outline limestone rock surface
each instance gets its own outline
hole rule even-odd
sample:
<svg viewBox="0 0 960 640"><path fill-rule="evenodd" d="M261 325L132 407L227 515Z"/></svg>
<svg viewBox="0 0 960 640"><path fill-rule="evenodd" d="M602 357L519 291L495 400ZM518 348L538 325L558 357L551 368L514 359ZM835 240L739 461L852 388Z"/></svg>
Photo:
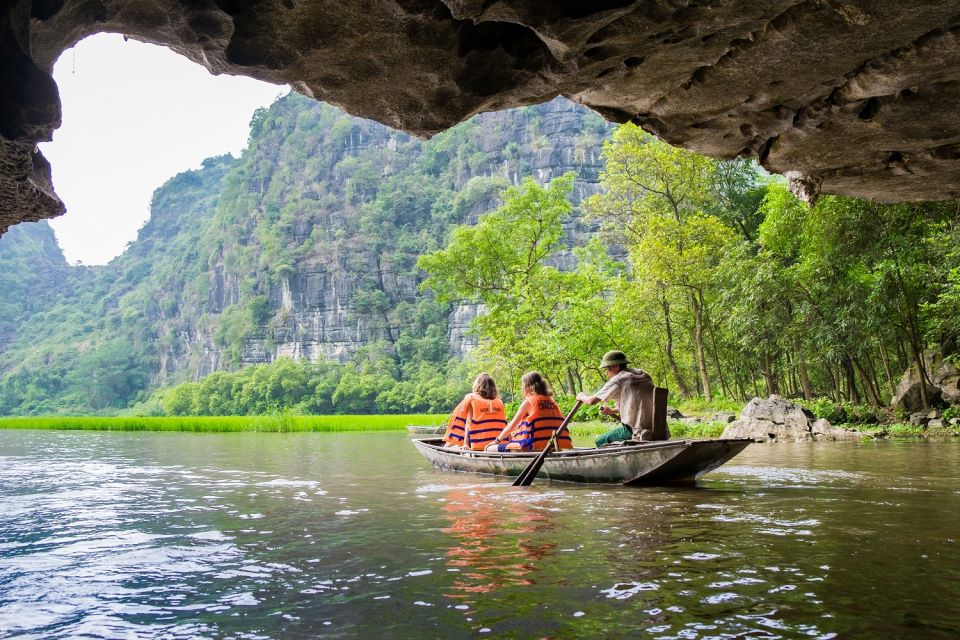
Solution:
<svg viewBox="0 0 960 640"><path fill-rule="evenodd" d="M862 438L862 434L835 428L825 419L817 420L811 412L802 406L788 401L775 394L766 399L753 398L744 408L739 419L729 424L722 434L721 438L752 438L759 441L827 441L853 439L858 440Z"/></svg>
<svg viewBox="0 0 960 640"><path fill-rule="evenodd" d="M535 2L531 0L371 0L362 3L321 0L261 0L251 3L175 0L10 0L0 12L0 233L12 223L56 216L65 208L52 189L48 164L35 149L60 125L60 98L49 72L60 53L91 33L112 32L167 46L216 73L244 75L283 85L356 114L419 135L431 135L477 113L539 103L564 94L617 122L634 121L668 142L717 157L754 156L769 170L785 174L795 192L813 200L822 191L893 201L960 198L960 0L763 0L696 2L605 0L598 2Z"/></svg>
<svg viewBox="0 0 960 640"><path fill-rule="evenodd" d="M931 407L943 404L960 406L960 368L944 358L940 352L931 350L924 354L925 367L931 383L926 384L927 397ZM913 364L905 370L891 401L891 406L907 414L923 410L920 391L921 379L917 366Z"/></svg>

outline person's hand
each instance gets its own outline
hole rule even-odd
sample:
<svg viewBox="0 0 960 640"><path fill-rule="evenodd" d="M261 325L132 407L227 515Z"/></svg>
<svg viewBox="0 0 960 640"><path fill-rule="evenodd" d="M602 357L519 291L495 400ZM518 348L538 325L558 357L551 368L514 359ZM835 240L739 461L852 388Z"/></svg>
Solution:
<svg viewBox="0 0 960 640"><path fill-rule="evenodd" d="M583 403L587 403L588 397L584 392L579 392L576 396L576 400L581 402Z"/></svg>
<svg viewBox="0 0 960 640"><path fill-rule="evenodd" d="M599 410L601 414L608 415L619 415L619 412L617 410L607 406L601 406Z"/></svg>

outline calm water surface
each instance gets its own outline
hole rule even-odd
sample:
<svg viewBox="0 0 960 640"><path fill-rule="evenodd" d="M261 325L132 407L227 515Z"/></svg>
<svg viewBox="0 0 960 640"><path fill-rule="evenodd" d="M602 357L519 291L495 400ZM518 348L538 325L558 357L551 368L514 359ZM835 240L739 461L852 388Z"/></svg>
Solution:
<svg viewBox="0 0 960 640"><path fill-rule="evenodd" d="M960 442L889 442L858 444L755 445L692 489L606 488L538 482L526 490L484 476L435 472L400 433L262 434L89 433L0 431L0 638L339 638L539 637L676 638L960 638Z"/></svg>

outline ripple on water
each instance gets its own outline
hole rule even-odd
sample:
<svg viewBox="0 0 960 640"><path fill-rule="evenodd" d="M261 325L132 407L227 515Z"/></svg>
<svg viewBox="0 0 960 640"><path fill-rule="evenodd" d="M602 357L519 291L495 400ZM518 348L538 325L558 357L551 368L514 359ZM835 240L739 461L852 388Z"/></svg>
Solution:
<svg viewBox="0 0 960 640"><path fill-rule="evenodd" d="M947 514L956 513L956 485L919 501L877 487L879 474L799 468L794 457L785 468L727 467L698 489L600 489L543 482L523 491L479 476L433 472L412 451L407 457L387 448L377 460L389 460L389 474L370 475L370 437L351 449L349 436L250 438L255 448L228 453L247 436L214 439L224 456L190 452L203 439L177 436L65 437L56 446L37 436L27 438L36 455L4 456L4 433L0 437L0 637L192 638L381 637L401 638L489 634L501 637L585 637L602 629L608 637L719 638L742 637L903 637L904 606L936 630L951 628L949 590L922 587L955 583L960 559ZM932 560L921 563L901 537L887 536L890 553L873 554L865 543L889 532L888 521L904 526ZM862 625L869 616L883 623L864 633ZM916 580L884 581L877 576L910 575Z"/></svg>
<svg viewBox="0 0 960 640"><path fill-rule="evenodd" d="M797 488L806 488L822 485L849 484L860 484L870 479L869 475L859 472L851 472L840 470L827 470L764 466L747 466L729 465L723 467L723 475L728 476L757 478L765 484L776 485L785 485Z"/></svg>

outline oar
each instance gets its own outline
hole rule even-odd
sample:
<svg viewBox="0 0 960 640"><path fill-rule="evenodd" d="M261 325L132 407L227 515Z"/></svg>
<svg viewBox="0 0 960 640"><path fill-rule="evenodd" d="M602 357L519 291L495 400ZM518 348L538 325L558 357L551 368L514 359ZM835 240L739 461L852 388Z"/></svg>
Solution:
<svg viewBox="0 0 960 640"><path fill-rule="evenodd" d="M546 456L553 450L556 444L556 439L561 432L566 429L569 423L582 404L578 399L562 423L553 433L549 441L542 451L524 470L512 484L512 486L529 486L533 481L543 464Z"/></svg>

